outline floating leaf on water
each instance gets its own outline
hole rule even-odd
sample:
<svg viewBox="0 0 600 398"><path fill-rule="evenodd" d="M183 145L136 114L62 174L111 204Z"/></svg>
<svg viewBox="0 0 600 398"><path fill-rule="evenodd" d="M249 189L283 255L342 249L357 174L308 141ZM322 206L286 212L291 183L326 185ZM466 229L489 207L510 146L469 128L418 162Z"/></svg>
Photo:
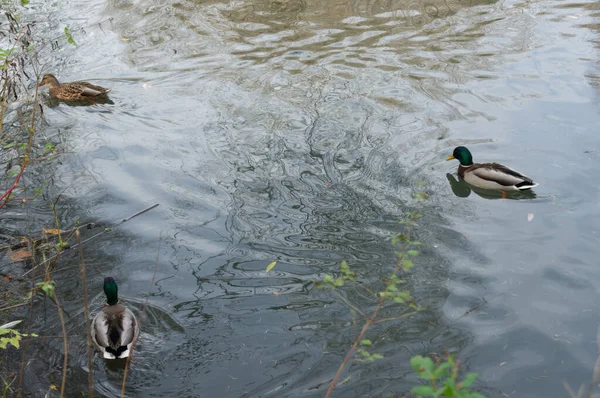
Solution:
<svg viewBox="0 0 600 398"><path fill-rule="evenodd" d="M120 39L123 41L129 41L129 38L124 37Z"/></svg>
<svg viewBox="0 0 600 398"><path fill-rule="evenodd" d="M31 253L29 252L25 249L21 249L21 250L11 252L10 255L10 259L15 262L19 262L24 261L29 258L31 258Z"/></svg>
<svg viewBox="0 0 600 398"><path fill-rule="evenodd" d="M272 262L267 266L266 271L267 272L268 272L273 269L276 264L276 261L275 261L273 262Z"/></svg>
<svg viewBox="0 0 600 398"><path fill-rule="evenodd" d="M1 326L0 325L0 329L10 329L22 322L22 320L17 320L5 324Z"/></svg>
<svg viewBox="0 0 600 398"><path fill-rule="evenodd" d="M529 213L527 217L528 222L531 222L534 217L534 214L533 213Z"/></svg>
<svg viewBox="0 0 600 398"><path fill-rule="evenodd" d="M48 229L42 228L42 232L45 234L56 235L58 235L62 233L64 233L67 231L58 230L60 229Z"/></svg>

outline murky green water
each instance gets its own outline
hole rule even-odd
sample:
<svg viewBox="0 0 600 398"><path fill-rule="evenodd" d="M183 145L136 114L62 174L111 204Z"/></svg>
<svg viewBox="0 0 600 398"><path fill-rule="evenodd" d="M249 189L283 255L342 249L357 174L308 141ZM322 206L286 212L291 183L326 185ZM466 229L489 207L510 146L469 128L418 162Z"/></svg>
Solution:
<svg viewBox="0 0 600 398"><path fill-rule="evenodd" d="M407 320L384 324L372 330L373 349L387 358L372 365L352 364L345 375L352 377L333 394L340 397L380 397L405 393L417 383L408 363L411 355L455 351L467 370L481 373L476 389L490 397L567 397L562 380L576 387L589 380L597 354L596 339L598 324L599 164L600 5L592 1L477 1L321 0L241 1L56 1L42 6L31 0L31 14L51 37L69 25L79 45L45 52L45 70L65 80L87 79L112 88L113 105L46 108L47 134L61 134L70 152L60 159L54 192L64 192L58 210L61 222L69 226L76 220L117 220L158 202L160 206L87 243L84 250L94 310L101 304L101 279L110 274L120 282L120 292L138 310L147 296L158 250L160 255L148 313L126 386L129 397L321 397L356 334L349 309L325 292L315 290L310 282L336 270L343 258L370 284L387 275L396 261L388 237L402 228L396 222L409 207L418 180L424 181L430 195L415 233L426 244L408 283L417 300L429 309ZM475 194L455 196L446 175L455 172L458 163L444 161L456 145L468 145L477 161L502 161L538 181L537 198L528 200L490 200ZM87 390L87 363L78 262L76 254L63 258L58 288L68 320L70 349L68 397ZM62 340L50 340L33 348L24 383L30 396L40 396L61 378ZM96 393L115 397L120 391L121 372L109 369L96 357L94 377ZM33 326L47 335L61 334L51 305ZM12 208L11 225L17 230L28 226L22 209ZM275 270L265 273L267 263L277 260Z"/></svg>

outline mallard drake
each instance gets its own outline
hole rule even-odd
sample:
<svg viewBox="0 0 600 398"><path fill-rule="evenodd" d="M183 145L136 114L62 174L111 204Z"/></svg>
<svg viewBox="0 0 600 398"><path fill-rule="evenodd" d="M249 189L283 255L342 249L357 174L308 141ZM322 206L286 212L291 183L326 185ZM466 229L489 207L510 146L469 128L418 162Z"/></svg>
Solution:
<svg viewBox="0 0 600 398"><path fill-rule="evenodd" d="M110 89L99 86L86 82L80 82L60 83L54 75L50 74L45 74L38 86L39 87L46 85L50 87L50 94L61 100L70 101L76 101L85 100L92 101L97 98L102 98L107 96L107 93L111 91Z"/></svg>
<svg viewBox="0 0 600 398"><path fill-rule="evenodd" d="M460 163L458 167L458 175L471 185L484 189L507 191L521 191L530 189L538 185L530 178L504 165L496 163L473 163L471 152L465 146L459 146L454 149L453 154L445 160L457 159Z"/></svg>
<svg viewBox="0 0 600 398"><path fill-rule="evenodd" d="M118 285L112 277L106 277L104 280L104 292L107 298L107 303L102 309L93 319L91 326L91 335L93 341L105 359L114 359L125 358L129 356L131 346L136 340L139 334L139 324L135 316L132 311L125 307L123 303L118 301Z"/></svg>

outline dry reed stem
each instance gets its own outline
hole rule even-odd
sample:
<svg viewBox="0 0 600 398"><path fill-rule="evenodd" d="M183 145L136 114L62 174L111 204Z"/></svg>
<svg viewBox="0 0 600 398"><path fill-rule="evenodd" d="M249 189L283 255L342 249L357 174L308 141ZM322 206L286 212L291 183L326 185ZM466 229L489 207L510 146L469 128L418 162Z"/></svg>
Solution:
<svg viewBox="0 0 600 398"><path fill-rule="evenodd" d="M26 336L22 351L23 351L20 371L19 374L18 396L20 398L22 397L22 387L25 370L26 365L27 353L28 348L31 334L31 330L33 314L33 302L34 282L32 278L31 283L31 290L32 294L29 301L30 305L29 311L27 336Z"/></svg>
<svg viewBox="0 0 600 398"><path fill-rule="evenodd" d="M0 312L1 312L14 309L19 307L24 306L29 304L29 302L24 302L26 303L23 303L7 307L0 308Z"/></svg>
<svg viewBox="0 0 600 398"><path fill-rule="evenodd" d="M83 254L82 246L79 245L79 255L81 270L81 275L83 287L83 297L85 321L86 326L87 344L88 366L89 370L88 371L89 397L94 398L93 377L93 346L90 327L89 316L88 298L87 293L86 270ZM77 229L76 234L78 243L82 242L81 241L80 233Z"/></svg>
<svg viewBox="0 0 600 398"><path fill-rule="evenodd" d="M60 393L60 397L63 398L64 396L64 392L66 384L66 380L68 361L68 346L66 329L63 315L62 310L55 292L54 293L54 301L57 307L60 321L63 334L63 347L64 353L63 370L63 374Z"/></svg>

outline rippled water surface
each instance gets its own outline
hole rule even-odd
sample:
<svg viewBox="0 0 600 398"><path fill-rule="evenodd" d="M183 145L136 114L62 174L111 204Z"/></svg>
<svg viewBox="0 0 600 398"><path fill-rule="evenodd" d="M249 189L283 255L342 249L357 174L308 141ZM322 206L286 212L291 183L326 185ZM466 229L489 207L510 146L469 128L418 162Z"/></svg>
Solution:
<svg viewBox="0 0 600 398"><path fill-rule="evenodd" d="M400 397L418 382L409 365L411 355L456 352L465 370L481 373L475 388L489 397L566 397L563 379L576 388L590 377L597 354L598 305L599 185L600 3L591 1L387 0L281 0L275 1L101 0L32 2L28 13L51 38L69 24L78 44L44 52L44 69L67 81L83 79L112 88L113 105L71 107L63 104L45 109L47 135L60 131L70 152L60 157L54 191L63 192L57 209L61 222L118 220L158 202L159 206L84 245L93 310L100 308L102 277L115 276L124 299L140 312L146 297L150 304L126 386L129 397L321 397L357 333L347 306L311 283L336 270L344 258L365 282L374 284L390 272L396 261L389 237L403 228L397 222L410 207L419 180L429 194L415 233L425 245L408 280L408 286L426 310L406 320L382 324L372 329L373 350L386 356L374 364L351 363L334 397ZM538 181L535 199L493 200L454 182L457 163L444 161L456 145L468 145L477 161L501 161ZM66 313L70 347L68 397L87 390L87 363L80 277L75 253L58 264L65 271L55 276ZM62 375L62 340L48 341L30 353L35 362L27 368L25 383L31 396L39 396ZM97 394L118 396L122 374L95 358L94 381ZM52 315L33 324L47 335L62 333ZM374 305L347 288L341 291L367 310ZM15 228L30 224L20 220L14 207ZM156 282L148 296L158 252ZM278 261L272 272L264 272L270 261Z"/></svg>

